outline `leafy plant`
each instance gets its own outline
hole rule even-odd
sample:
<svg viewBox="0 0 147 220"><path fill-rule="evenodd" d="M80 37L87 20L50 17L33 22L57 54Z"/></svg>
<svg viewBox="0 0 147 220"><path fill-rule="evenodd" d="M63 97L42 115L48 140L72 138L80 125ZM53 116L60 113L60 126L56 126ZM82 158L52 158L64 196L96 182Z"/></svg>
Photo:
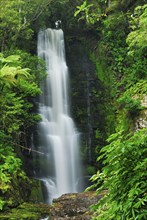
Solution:
<svg viewBox="0 0 147 220"><path fill-rule="evenodd" d="M146 170L147 162L146 156L147 152L146 148L147 144L147 129L135 130L135 118L141 114L145 109L141 105L141 101L146 95L146 42L145 38L146 32L146 23L147 19L146 12L146 4L132 1L111 1L106 10L107 14L107 17L102 18L100 25L97 29L100 32L98 36L99 38L98 46L92 58L96 66L97 76L101 82L105 82L110 79L111 85L110 89L116 92L111 94L112 106L116 107L116 116L114 120L115 129L116 133L112 134L108 139L109 144L100 150L98 145L97 150L99 155L98 162L103 161L103 166L102 173L100 170L90 178L93 183L92 188L97 189L97 192L106 191L106 195L95 205L92 208L94 212L93 219L102 220L112 219L123 220L145 220L147 217L146 206L147 208L147 197L146 190L147 186L146 182L147 174ZM105 71L102 67L104 66L103 61L105 61ZM130 9L124 5L130 5ZM85 14L82 10L80 14ZM90 7L88 10L90 14ZM95 7L94 4L91 8Z"/></svg>
<svg viewBox="0 0 147 220"><path fill-rule="evenodd" d="M48 6L52 1L53 0L10 0L4 1L6 0L1 0L0 3L1 4L0 11L0 20L2 21L0 24L0 41L1 51L5 51L7 49L14 48L17 44L20 39L23 39L23 41L29 40L32 36L34 31L31 26L31 24L35 22L41 14L45 11Z"/></svg>
<svg viewBox="0 0 147 220"><path fill-rule="evenodd" d="M144 109L143 108L141 105L141 101L139 99L131 98L131 96L126 94L123 95L123 96L118 99L118 103L119 103L121 109L125 109L123 110L126 111L126 116L128 112L132 118L138 115L140 110Z"/></svg>
<svg viewBox="0 0 147 220"><path fill-rule="evenodd" d="M129 219L127 220L136 219L145 220L147 216L146 207L147 198L146 191L147 184L146 183L146 178L147 174L146 170L147 162L146 155L147 151L146 147L147 141L147 129L143 129L133 134L126 135L123 130L114 134L109 137L108 141L110 144L105 147L101 150L102 155L98 159L104 159L103 163L105 166L102 171L102 173L98 173L92 177L92 180L97 181L97 183L103 183L102 186L97 189L98 193L103 190L108 190L108 193L103 197L98 204L93 206L93 209L95 212L93 219L101 220L110 219Z"/></svg>
<svg viewBox="0 0 147 220"><path fill-rule="evenodd" d="M0 209L1 211L6 203L6 200L5 202L0 196Z"/></svg>
<svg viewBox="0 0 147 220"><path fill-rule="evenodd" d="M30 182L28 178L22 169L22 163L20 158L17 158L15 153L14 152L14 147L11 143L11 138L10 134L9 136L3 133L5 132L0 131L0 195L1 193L0 202L0 207L1 211L6 205L13 205L13 203L19 204L22 198L21 199L21 194L16 192L19 192L20 185L21 185L23 181L25 183L24 187L25 189L25 185L29 185L31 183Z"/></svg>
<svg viewBox="0 0 147 220"><path fill-rule="evenodd" d="M17 55L12 55L6 58L5 59L1 53L1 57L0 59L1 63L0 76L0 80L1 80L0 84L3 89L5 87L3 86L11 87L12 85L15 86L21 78L28 78L30 76L28 72L30 70L27 68L22 69L19 65L18 67L18 65L20 57Z"/></svg>
<svg viewBox="0 0 147 220"><path fill-rule="evenodd" d="M77 5L77 10L74 14L74 16L76 16L81 13L85 14L79 18L79 20L84 19L86 19L87 22L90 23L88 22L93 23L94 23L94 20L91 15L90 17L89 14L90 8L94 5L92 4L87 4L87 1L84 1L82 5L78 6Z"/></svg>
<svg viewBox="0 0 147 220"><path fill-rule="evenodd" d="M95 1L91 4L87 2L89 1L84 1L81 5L76 7L77 9L74 14L75 18L77 16L79 16L79 21L82 20L86 20L87 23L92 25L93 24L94 24L102 19L102 17L105 17L106 15L104 11L105 11L102 6L105 5L106 5L107 1L103 0L98 0L100 1Z"/></svg>
<svg viewBox="0 0 147 220"><path fill-rule="evenodd" d="M35 96L41 92L37 84L37 80L33 81L35 79L35 75L30 74L30 69L21 67L21 59L20 55L10 55L5 58L2 53L0 56L0 87L1 91L0 98L0 193L1 197L0 202L0 209L2 209L6 206L10 206L17 205L24 201L28 194L30 185L30 182L22 168L22 163L21 159L17 157L16 153L13 151L18 152L15 146L22 146L19 144L26 144L27 134L27 130L37 122L40 120L40 116L32 112L33 104L30 102L31 98ZM22 190L22 185L25 192L25 194ZM23 138L21 137L23 132Z"/></svg>
<svg viewBox="0 0 147 220"><path fill-rule="evenodd" d="M140 50L142 50L147 47L147 42L146 38L147 32L147 4L146 4L142 6L137 6L134 11L134 12L131 17L130 21L132 30L129 34L126 40L128 44L129 48L129 55L133 54L137 48Z"/></svg>

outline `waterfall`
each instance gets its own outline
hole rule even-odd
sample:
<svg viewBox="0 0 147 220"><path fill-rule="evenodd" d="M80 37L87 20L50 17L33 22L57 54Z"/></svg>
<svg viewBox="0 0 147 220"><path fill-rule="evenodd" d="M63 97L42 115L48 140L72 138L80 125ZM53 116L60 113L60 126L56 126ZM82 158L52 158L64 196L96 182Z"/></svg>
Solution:
<svg viewBox="0 0 147 220"><path fill-rule="evenodd" d="M40 82L40 86L42 90L42 94L39 98L39 113L42 117L42 121L38 125L37 134L33 138L33 148L45 154L41 154L35 158L36 162L36 167L34 171L36 177L42 180L46 197L46 202L51 203L52 199L56 198L65 193L77 192L81 191L81 187L77 180L81 178L81 173L79 153L79 134L76 129L73 121L70 115L70 110L68 92L69 94L68 81L68 69L65 58L64 35L61 29L57 30L53 29L47 29L47 30L39 32L38 37L38 56L45 60L46 65L47 75L45 82Z"/></svg>

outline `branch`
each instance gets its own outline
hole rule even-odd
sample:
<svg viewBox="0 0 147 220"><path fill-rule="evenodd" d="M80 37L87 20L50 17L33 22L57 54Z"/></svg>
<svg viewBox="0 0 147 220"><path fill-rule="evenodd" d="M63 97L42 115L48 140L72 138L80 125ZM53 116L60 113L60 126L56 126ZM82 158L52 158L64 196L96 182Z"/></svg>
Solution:
<svg viewBox="0 0 147 220"><path fill-rule="evenodd" d="M36 150L30 149L32 148L25 147L21 145L17 144L13 142L11 142L12 144L26 150L30 152L29 153L33 152L36 153L43 155L49 155L47 154Z"/></svg>
<svg viewBox="0 0 147 220"><path fill-rule="evenodd" d="M38 20L38 18L42 13L45 8L53 1L51 0L50 1L43 5L41 6L43 7L38 6L37 10L36 8L36 13L35 14L32 18L31 21L35 21L37 18Z"/></svg>

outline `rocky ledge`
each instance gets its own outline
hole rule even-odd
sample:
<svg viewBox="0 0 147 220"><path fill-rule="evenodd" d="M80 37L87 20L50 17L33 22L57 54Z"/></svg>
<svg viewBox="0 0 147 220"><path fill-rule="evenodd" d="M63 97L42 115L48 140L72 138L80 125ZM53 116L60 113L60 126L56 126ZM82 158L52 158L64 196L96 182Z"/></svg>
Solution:
<svg viewBox="0 0 147 220"><path fill-rule="evenodd" d="M79 193L65 194L63 195L57 199L54 199L53 204L51 205L44 204L28 203L24 203L17 207L12 209L8 209L3 212L1 210L0 215L0 219L5 220L64 220L87 220L91 219L92 213L90 209L90 205L97 203L97 201L101 199L105 193L104 191L102 194L97 195L96 192L81 192L83 193Z"/></svg>
<svg viewBox="0 0 147 220"><path fill-rule="evenodd" d="M54 199L52 207L50 211L50 219L57 220L66 220L87 220L91 219L92 214L90 210L90 205L97 203L97 201L101 199L103 195L104 194L100 194L98 195L94 192L82 192L84 193L79 193L67 194L63 195L59 198L58 199Z"/></svg>

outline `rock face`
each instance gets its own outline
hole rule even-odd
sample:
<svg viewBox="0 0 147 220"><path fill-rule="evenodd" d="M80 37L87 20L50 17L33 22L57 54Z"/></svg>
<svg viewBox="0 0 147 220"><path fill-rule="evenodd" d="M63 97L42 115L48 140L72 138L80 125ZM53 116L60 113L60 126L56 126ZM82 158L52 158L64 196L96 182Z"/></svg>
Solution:
<svg viewBox="0 0 147 220"><path fill-rule="evenodd" d="M95 140L94 125L96 128L96 120L95 120L93 110L94 110L93 105L94 100L93 99L92 92L97 85L97 78L95 74L95 68L94 64L90 61L87 49L86 41L88 37L84 37L84 41L82 36L80 35L72 40L67 40L67 44L68 44L66 49L67 53L67 63L69 67L70 78L71 90L71 98L72 106L71 113L73 117L79 132L80 132L82 150L85 154L84 156L84 160L89 163L95 161L94 154L94 147L91 147L95 145L94 140ZM94 124L95 121L95 125Z"/></svg>
<svg viewBox="0 0 147 220"><path fill-rule="evenodd" d="M105 191L98 195L97 196L96 192L85 192L79 193L65 194L58 198L59 199L54 199L53 204L51 205L45 204L39 203L41 204L29 203L24 203L17 207L13 209L9 209L4 212L0 212L0 219L5 220L58 220L88 220L92 219L92 212L90 209L90 205L97 203L106 193Z"/></svg>
<svg viewBox="0 0 147 220"><path fill-rule="evenodd" d="M63 195L59 198L58 199L54 199L52 208L51 209L50 219L53 220L60 220L64 219L71 220L73 219L78 220L87 220L91 219L92 214L89 207L91 205L97 203L97 201L101 199L103 195L103 194L98 195L97 196L95 192L82 192L84 193L79 193L67 194Z"/></svg>
<svg viewBox="0 0 147 220"><path fill-rule="evenodd" d="M141 106L144 107L144 110L141 111L140 115L136 118L135 123L135 130L137 131L144 128L147 128L147 95L144 95L141 100Z"/></svg>
<svg viewBox="0 0 147 220"><path fill-rule="evenodd" d="M85 165L85 174L92 175L86 168L90 165L91 166L95 165L95 162L97 157L96 150L98 145L100 150L102 145L104 147L104 135L107 139L107 132L112 134L114 124L112 119L110 120L112 121L111 126L108 126L109 122L108 117L111 113L110 119L114 117L113 116L112 100L110 96L110 90L111 86L104 82L106 77L109 82L109 75L105 77L104 67L102 67L101 60L97 61L94 54L98 53L97 49L98 35L90 31L80 32L76 32L67 32L65 35L67 64L69 68L71 91L71 114L73 118L77 128L80 133L81 143L82 160ZM97 73L97 71L101 76L99 80ZM99 163L98 167L100 168L101 164Z"/></svg>

